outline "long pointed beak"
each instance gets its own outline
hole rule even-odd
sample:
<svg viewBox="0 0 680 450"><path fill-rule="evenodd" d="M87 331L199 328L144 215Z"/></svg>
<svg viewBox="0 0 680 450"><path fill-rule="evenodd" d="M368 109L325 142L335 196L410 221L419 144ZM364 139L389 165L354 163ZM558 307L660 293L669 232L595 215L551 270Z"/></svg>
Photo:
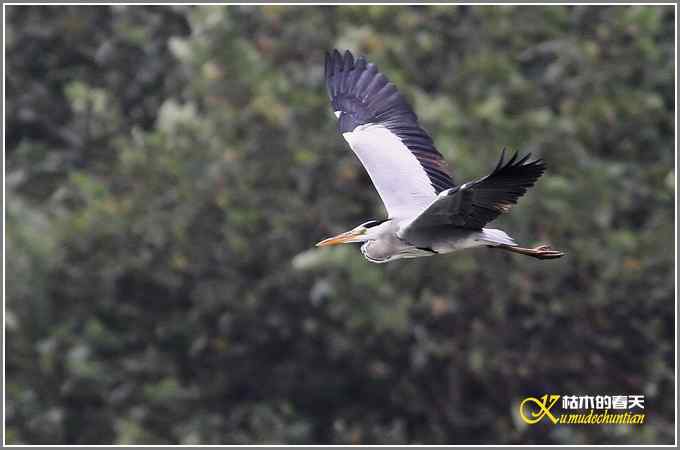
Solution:
<svg viewBox="0 0 680 450"><path fill-rule="evenodd" d="M358 235L360 231L352 230L347 232L325 239L317 243L316 246L319 247L335 245L346 243Z"/></svg>

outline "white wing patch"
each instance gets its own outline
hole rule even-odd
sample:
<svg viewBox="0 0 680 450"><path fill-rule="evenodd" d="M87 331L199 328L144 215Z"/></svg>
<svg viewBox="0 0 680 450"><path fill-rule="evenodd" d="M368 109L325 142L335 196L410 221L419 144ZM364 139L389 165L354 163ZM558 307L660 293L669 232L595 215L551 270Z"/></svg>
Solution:
<svg viewBox="0 0 680 450"><path fill-rule="evenodd" d="M368 124L355 128L352 132L344 133L344 137L365 168L384 203L390 218L404 218L416 215L427 207L436 197L436 193L427 174L416 157L397 136L382 125Z"/></svg>
<svg viewBox="0 0 680 450"><path fill-rule="evenodd" d="M342 111L335 111L334 114L336 118L339 118L342 113Z"/></svg>

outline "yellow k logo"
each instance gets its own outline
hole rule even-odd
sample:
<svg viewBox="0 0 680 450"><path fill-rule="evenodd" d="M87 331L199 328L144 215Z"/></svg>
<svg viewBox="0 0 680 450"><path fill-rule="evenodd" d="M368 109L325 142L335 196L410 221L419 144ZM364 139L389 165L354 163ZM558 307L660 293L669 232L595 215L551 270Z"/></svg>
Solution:
<svg viewBox="0 0 680 450"><path fill-rule="evenodd" d="M520 405L520 417L528 424L533 424L538 423L546 415L555 425L559 420L549 411L556 403L559 400L560 396L555 394L550 395L546 394L539 398L529 397L523 400ZM538 407L538 411L536 408L530 407L526 404L532 404Z"/></svg>

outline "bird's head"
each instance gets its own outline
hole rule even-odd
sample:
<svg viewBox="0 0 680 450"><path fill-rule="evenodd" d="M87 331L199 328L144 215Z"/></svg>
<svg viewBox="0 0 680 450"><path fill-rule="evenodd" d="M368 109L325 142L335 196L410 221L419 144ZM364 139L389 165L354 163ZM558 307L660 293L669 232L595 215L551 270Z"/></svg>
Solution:
<svg viewBox="0 0 680 450"><path fill-rule="evenodd" d="M349 243L365 242L379 238L384 231L380 225L384 224L387 220L370 220L358 226L351 230L323 240L315 245L319 247Z"/></svg>

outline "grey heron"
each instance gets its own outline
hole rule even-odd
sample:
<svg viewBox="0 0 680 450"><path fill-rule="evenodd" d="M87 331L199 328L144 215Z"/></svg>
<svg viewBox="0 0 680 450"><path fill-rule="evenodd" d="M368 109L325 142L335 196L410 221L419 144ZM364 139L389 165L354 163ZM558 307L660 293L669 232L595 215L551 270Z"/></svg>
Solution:
<svg viewBox="0 0 680 450"><path fill-rule="evenodd" d="M546 165L541 159L529 160L531 154L521 157L516 153L506 161L504 148L494 170L487 176L458 185L454 183L443 157L435 147L429 134L419 125L417 117L404 97L378 68L363 57L355 58L349 50L343 54L336 50L325 56L325 80L332 107L338 122L338 129L363 165L382 199L388 214L387 219L367 221L351 230L319 242L317 247L348 243L363 243L361 250L366 259L377 264L403 258L413 258L448 253L466 248L485 247L500 249L541 259L559 258L565 254L546 245L522 249L504 230L485 228L488 223L509 210L545 171Z"/></svg>

